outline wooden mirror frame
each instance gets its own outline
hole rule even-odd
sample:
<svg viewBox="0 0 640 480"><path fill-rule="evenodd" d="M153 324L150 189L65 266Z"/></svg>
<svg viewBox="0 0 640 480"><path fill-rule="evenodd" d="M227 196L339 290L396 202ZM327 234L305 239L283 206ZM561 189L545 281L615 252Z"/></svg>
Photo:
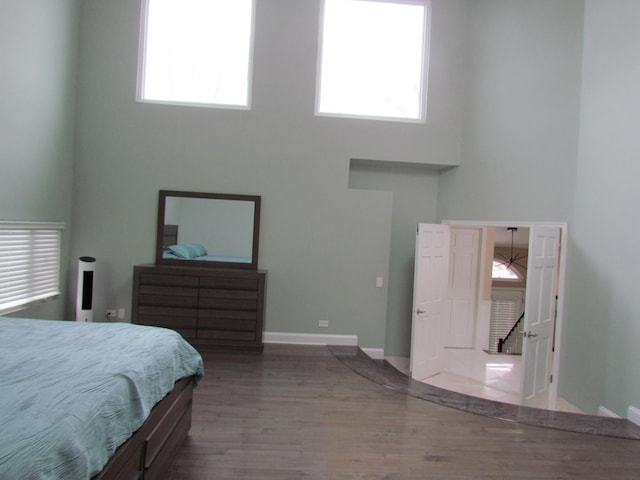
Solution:
<svg viewBox="0 0 640 480"><path fill-rule="evenodd" d="M192 266L214 268L224 268L258 270L259 235L261 197L253 195L226 194L220 193L208 193L184 191L164 190L159 190L159 197L157 223L156 250L156 264L161 265L171 265L185 267ZM190 198L220 200L228 200L253 203L254 210L253 221L253 230L251 262L233 262L227 261L180 259L164 258L163 254L165 245L165 223L166 203L167 197Z"/></svg>

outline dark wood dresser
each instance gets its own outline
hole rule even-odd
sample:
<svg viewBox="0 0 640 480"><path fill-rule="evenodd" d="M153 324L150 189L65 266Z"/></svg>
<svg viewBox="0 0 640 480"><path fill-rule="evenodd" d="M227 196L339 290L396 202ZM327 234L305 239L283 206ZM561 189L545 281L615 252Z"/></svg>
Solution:
<svg viewBox="0 0 640 480"><path fill-rule="evenodd" d="M214 268L148 265L134 266L133 282L132 323L165 327L176 330L195 347L223 347L262 350L266 284L266 271L260 270L223 269Z"/></svg>

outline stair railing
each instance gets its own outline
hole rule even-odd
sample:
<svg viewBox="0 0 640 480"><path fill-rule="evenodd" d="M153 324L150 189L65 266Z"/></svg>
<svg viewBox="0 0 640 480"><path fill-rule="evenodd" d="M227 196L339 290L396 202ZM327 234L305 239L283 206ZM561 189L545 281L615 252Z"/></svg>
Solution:
<svg viewBox="0 0 640 480"><path fill-rule="evenodd" d="M518 354L522 354L522 337L514 333L517 330L524 319L524 312L515 323L507 334L504 339L498 339L498 344L497 348L498 352L503 353Z"/></svg>

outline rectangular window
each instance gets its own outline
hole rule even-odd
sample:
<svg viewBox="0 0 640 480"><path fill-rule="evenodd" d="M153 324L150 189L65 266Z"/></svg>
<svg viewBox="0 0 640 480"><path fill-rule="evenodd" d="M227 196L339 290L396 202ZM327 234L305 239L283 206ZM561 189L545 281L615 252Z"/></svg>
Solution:
<svg viewBox="0 0 640 480"><path fill-rule="evenodd" d="M138 100L157 103L173 103L238 108L249 108L250 74L253 39L254 0L143 0L143 4L138 83Z"/></svg>
<svg viewBox="0 0 640 480"><path fill-rule="evenodd" d="M319 52L318 85L316 112L320 114L401 120L418 122L425 120L425 103L428 38L430 16L428 0L324 0L323 17Z"/></svg>
<svg viewBox="0 0 640 480"><path fill-rule="evenodd" d="M61 234L65 224L59 223L37 222L20 222L0 221L0 314L5 314L25 308L31 304L59 296L59 292Z"/></svg>

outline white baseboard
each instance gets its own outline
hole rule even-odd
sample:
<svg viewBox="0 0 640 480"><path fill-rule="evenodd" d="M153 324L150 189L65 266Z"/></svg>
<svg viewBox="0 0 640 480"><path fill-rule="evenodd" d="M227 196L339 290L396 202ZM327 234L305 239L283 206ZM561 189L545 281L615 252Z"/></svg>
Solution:
<svg viewBox="0 0 640 480"><path fill-rule="evenodd" d="M354 335L311 334L291 333L282 332L263 332L263 343L285 344L318 345L358 346L358 337Z"/></svg>
<svg viewBox="0 0 640 480"><path fill-rule="evenodd" d="M355 335L316 334L290 333L284 332L263 332L263 343L284 344L315 345L357 346L358 346L358 337ZM372 359L380 360L384 359L384 349L380 348L361 348Z"/></svg>
<svg viewBox="0 0 640 480"><path fill-rule="evenodd" d="M640 409L630 405L627 411L627 419L631 422L635 424L640 426ZM603 406L599 406L598 411L598 415L607 417L618 418L623 418L610 410Z"/></svg>
<svg viewBox="0 0 640 480"><path fill-rule="evenodd" d="M364 353L365 353L371 358L375 360L383 360L384 358L384 349L378 348L361 348Z"/></svg>
<svg viewBox="0 0 640 480"><path fill-rule="evenodd" d="M410 361L409 357L392 356L388 356L384 359L394 367L394 368L408 376L410 375Z"/></svg>
<svg viewBox="0 0 640 480"><path fill-rule="evenodd" d="M599 416L615 418L621 418L621 417L612 411L607 408L603 406L599 406L598 409L598 414Z"/></svg>
<svg viewBox="0 0 640 480"><path fill-rule="evenodd" d="M563 411L566 412L584 414L585 412L565 399L561 397L557 397L555 410Z"/></svg>
<svg viewBox="0 0 640 480"><path fill-rule="evenodd" d="M628 408L627 417L628 420L633 423L640 426L640 409L630 405Z"/></svg>

